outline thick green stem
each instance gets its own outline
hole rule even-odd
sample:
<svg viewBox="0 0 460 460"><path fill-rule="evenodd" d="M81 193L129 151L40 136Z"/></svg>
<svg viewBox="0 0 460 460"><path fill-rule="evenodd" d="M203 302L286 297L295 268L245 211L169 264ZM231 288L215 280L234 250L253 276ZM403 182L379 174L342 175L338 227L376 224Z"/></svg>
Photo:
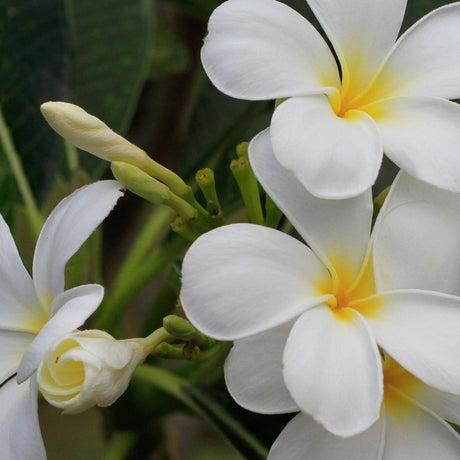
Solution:
<svg viewBox="0 0 460 460"><path fill-rule="evenodd" d="M187 247L189 243L181 238L178 238L160 248L146 261L135 269L125 281L121 290L116 288L107 297L101 305L94 322L94 327L105 330L112 330L121 318L131 302L139 292L153 277L159 273Z"/></svg>
<svg viewBox="0 0 460 460"><path fill-rule="evenodd" d="M107 447L103 460L123 460L127 455L134 444L138 435L130 431L117 431L119 430L113 432Z"/></svg>
<svg viewBox="0 0 460 460"><path fill-rule="evenodd" d="M77 150L75 146L74 146L66 140L64 138L64 143L67 160L67 164L69 169L69 172L72 173L78 169L79 165L78 151Z"/></svg>
<svg viewBox="0 0 460 460"><path fill-rule="evenodd" d="M122 291L124 288L124 283L128 282L144 259L154 246L158 244L168 231L170 223L175 214L174 210L166 206L157 206L150 215L147 221L142 227L142 229L124 262L115 279L112 295L118 295L117 291Z"/></svg>
<svg viewBox="0 0 460 460"><path fill-rule="evenodd" d="M243 156L232 161L230 167L234 177L236 180L246 207L248 212L249 217L252 223L260 225L264 225L264 220L257 181L251 168L248 160Z"/></svg>
<svg viewBox="0 0 460 460"><path fill-rule="evenodd" d="M253 452L257 453L257 458L266 458L268 453L266 448L254 438L234 419L225 411L210 400L206 400L204 396L191 384L187 381L165 370L149 365L144 364L138 367L133 375L133 379L141 380L150 384L172 396L185 405L199 416L207 420L217 428L225 435L228 430L252 447Z"/></svg>
<svg viewBox="0 0 460 460"><path fill-rule="evenodd" d="M14 146L10 132L7 126L1 110L0 111L0 139L14 177L24 202L28 218L32 229L37 239L44 221L43 217L38 208L22 166L19 156Z"/></svg>

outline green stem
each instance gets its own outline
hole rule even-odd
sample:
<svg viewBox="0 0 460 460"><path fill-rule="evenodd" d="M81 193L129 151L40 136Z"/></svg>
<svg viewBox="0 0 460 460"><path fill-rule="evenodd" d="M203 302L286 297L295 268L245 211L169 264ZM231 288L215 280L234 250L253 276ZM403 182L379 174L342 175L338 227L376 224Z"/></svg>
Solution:
<svg viewBox="0 0 460 460"><path fill-rule="evenodd" d="M153 277L159 273L190 244L181 238L177 238L164 246L159 248L149 259L135 269L125 281L123 285L123 289L114 289L100 307L94 322L94 327L100 329L111 331L115 326L138 293Z"/></svg>
<svg viewBox="0 0 460 460"><path fill-rule="evenodd" d="M67 159L67 162L70 173L72 173L78 169L79 165L78 152L76 148L70 143L67 140L63 139L64 141L65 150Z"/></svg>
<svg viewBox="0 0 460 460"><path fill-rule="evenodd" d="M136 434L130 431L120 431L116 430L112 435L107 447L107 449L103 458L105 460L123 460L129 452L136 440L137 436Z"/></svg>
<svg viewBox="0 0 460 460"><path fill-rule="evenodd" d="M113 284L114 288L112 294L117 296L119 291L124 290L124 283L128 282L146 256L152 249L155 245L159 244L161 240L167 232L171 221L176 213L170 208L166 206L157 206L151 213L146 223L142 225L142 229L117 275Z"/></svg>
<svg viewBox="0 0 460 460"><path fill-rule="evenodd" d="M7 126L1 110L0 111L0 139L12 171L26 208L26 212L32 229L37 239L44 221L43 217L38 208L28 182L21 163L20 158L14 146L10 132Z"/></svg>
<svg viewBox="0 0 460 460"><path fill-rule="evenodd" d="M170 372L153 366L144 364L138 367L134 373L133 378L149 383L180 401L199 416L207 420L218 429L225 437L227 429L252 448L259 458L265 458L268 454L267 449L254 438L234 419L220 407L210 400L206 400L204 396L197 391L192 384ZM221 429L224 425L225 429Z"/></svg>
<svg viewBox="0 0 460 460"><path fill-rule="evenodd" d="M257 181L248 161L245 157L241 157L231 162L230 168L237 183L251 222L260 225L264 225L264 219Z"/></svg>
<svg viewBox="0 0 460 460"><path fill-rule="evenodd" d="M266 194L265 199L265 212L266 210L265 226L276 229L278 226L281 219L283 215L282 211L279 209L268 194Z"/></svg>

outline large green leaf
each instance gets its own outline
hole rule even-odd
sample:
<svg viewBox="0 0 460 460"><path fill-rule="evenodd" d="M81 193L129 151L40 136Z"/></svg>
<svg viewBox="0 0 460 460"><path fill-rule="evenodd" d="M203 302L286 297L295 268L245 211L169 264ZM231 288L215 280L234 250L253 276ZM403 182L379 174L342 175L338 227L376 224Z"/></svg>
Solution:
<svg viewBox="0 0 460 460"><path fill-rule="evenodd" d="M39 111L39 105L46 100L71 100L99 116L117 131L125 132L132 117L143 84L147 76L151 39L151 2L147 0L135 0L127 2L122 0L42 0L0 0L0 101L9 128L35 195L42 201L57 171L66 172L65 154L62 141L45 123ZM85 154L83 162L89 172L95 173L96 160ZM0 208L3 209L4 196L3 181L0 185ZM4 164L0 157L0 167Z"/></svg>

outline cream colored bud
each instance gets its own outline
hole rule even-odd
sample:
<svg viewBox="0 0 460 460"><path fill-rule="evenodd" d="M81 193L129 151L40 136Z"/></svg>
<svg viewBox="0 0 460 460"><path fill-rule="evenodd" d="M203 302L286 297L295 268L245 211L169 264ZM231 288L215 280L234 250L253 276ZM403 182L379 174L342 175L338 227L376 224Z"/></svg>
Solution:
<svg viewBox="0 0 460 460"><path fill-rule="evenodd" d="M76 331L61 337L50 349L38 368L37 375L38 386L45 399L52 405L61 409L68 414L79 413L95 405L105 407L114 403L125 391L136 367L143 362L150 350L140 339L118 341L106 332L98 330Z"/></svg>
<svg viewBox="0 0 460 460"><path fill-rule="evenodd" d="M142 150L111 130L105 123L76 105L64 102L55 102L51 101L41 104L41 111L46 120L53 129L66 140L77 147L107 161L122 161L135 164L140 164L144 161L148 161L148 155Z"/></svg>

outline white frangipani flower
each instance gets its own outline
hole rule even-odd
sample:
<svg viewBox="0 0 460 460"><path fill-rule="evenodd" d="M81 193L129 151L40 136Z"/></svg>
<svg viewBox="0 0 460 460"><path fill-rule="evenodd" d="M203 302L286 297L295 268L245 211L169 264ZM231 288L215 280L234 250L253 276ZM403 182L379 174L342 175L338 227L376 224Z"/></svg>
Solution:
<svg viewBox="0 0 460 460"><path fill-rule="evenodd" d="M112 404L124 393L137 366L144 361L151 350L144 339L115 340L110 334L100 330L85 330L72 332L61 337L51 346L39 366L37 372L37 381L39 390L48 402L56 407L63 409L63 413L70 414L78 413L88 409L93 406L107 407Z"/></svg>
<svg viewBox="0 0 460 460"><path fill-rule="evenodd" d="M36 245L33 263L33 279L29 275L22 262L7 224L0 216L0 414L0 435L1 457L10 460L32 460L45 459L46 455L38 424L37 403L37 385L35 372L50 345L60 336L76 329L97 309L103 297L103 287L95 284L82 285L65 291L65 265L112 209L121 195L120 184L115 181L100 181L79 189L61 201L45 222Z"/></svg>
<svg viewBox="0 0 460 460"><path fill-rule="evenodd" d="M319 425L310 417L301 413L289 422L271 448L268 460L315 460L319 459L336 460L350 459L357 460L399 460L403 459L432 460L458 460L460 453L460 436L443 419L460 425L460 397L431 388L399 366L395 361L386 359L384 366L384 400L380 417L377 422L367 430L355 436L344 439L333 435Z"/></svg>
<svg viewBox="0 0 460 460"><path fill-rule="evenodd" d="M284 4L274 0L228 0L216 9L209 20L209 32L202 50L202 61L207 74L219 90L233 97L251 100L290 98L275 110L271 123L271 139L276 159L297 177L312 194L325 198L342 198L360 195L375 182L384 152L401 168L414 177L448 190L460 192L460 157L457 152L460 141L460 106L448 100L460 98L460 3L454 3L437 9L420 20L396 41L405 10L407 0L307 0L331 42L340 62L340 74L331 50L313 26L299 14Z"/></svg>
<svg viewBox="0 0 460 460"><path fill-rule="evenodd" d="M271 148L269 130L255 137L250 146L250 160L258 179L310 247L283 233L269 228L248 224L235 224L221 227L203 235L193 244L184 259L181 298L187 316L198 329L213 338L236 341L226 364L226 379L230 392L240 405L259 413L280 413L301 410L311 415L329 431L340 436L352 436L370 427L379 417L383 391L382 368L378 345L423 382L442 391L460 394L460 286L460 236L460 196L433 187L402 174L396 181L370 237L372 210L371 191L349 200L324 200L314 197L278 163Z"/></svg>

